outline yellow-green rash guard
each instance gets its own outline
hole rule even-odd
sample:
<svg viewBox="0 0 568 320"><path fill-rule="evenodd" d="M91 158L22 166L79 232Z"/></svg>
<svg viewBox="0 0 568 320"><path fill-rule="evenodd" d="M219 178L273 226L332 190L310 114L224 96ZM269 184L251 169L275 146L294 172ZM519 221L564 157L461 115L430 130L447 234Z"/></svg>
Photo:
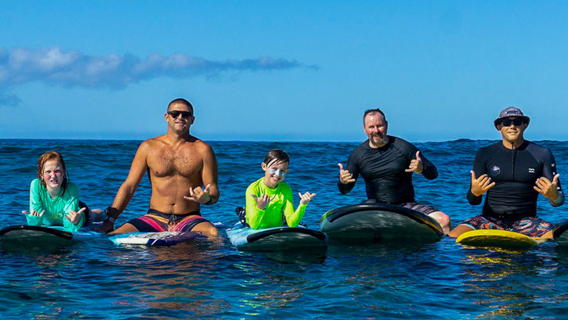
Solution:
<svg viewBox="0 0 568 320"><path fill-rule="evenodd" d="M307 205L301 203L295 211L293 205L292 189L284 182L280 182L275 189L267 188L263 181L264 177L250 184L246 191L246 220L250 227L254 229L283 226L283 214L289 227L295 227L299 224L304 214ZM252 195L260 196L265 194L271 197L276 196L267 205L264 210L258 209L256 201Z"/></svg>
<svg viewBox="0 0 568 320"><path fill-rule="evenodd" d="M72 232L77 231L85 223L85 215L82 214L79 222L76 226L68 220L65 215L69 214L70 210L79 211L79 194L77 185L69 181L63 193L52 199L45 186L42 185L39 179L35 179L31 182L30 189L30 211L35 210L40 213L45 210L43 217L37 217L30 214L26 215L28 225L33 226L64 226L65 229Z"/></svg>

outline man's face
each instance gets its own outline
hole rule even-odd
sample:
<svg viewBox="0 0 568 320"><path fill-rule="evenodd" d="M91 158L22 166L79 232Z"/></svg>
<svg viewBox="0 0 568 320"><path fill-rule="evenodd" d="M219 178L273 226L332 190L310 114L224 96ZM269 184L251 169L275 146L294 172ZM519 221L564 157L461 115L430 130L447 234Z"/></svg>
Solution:
<svg viewBox="0 0 568 320"><path fill-rule="evenodd" d="M381 114L377 112L367 114L364 120L364 130L369 139L371 146L376 147L380 147L386 144L388 141L387 135L388 123Z"/></svg>
<svg viewBox="0 0 568 320"><path fill-rule="evenodd" d="M177 104L171 105L168 111L165 115L167 121L170 127L171 127L177 131L183 130L187 128L192 124L194 119L192 111L189 107L184 104Z"/></svg>
<svg viewBox="0 0 568 320"><path fill-rule="evenodd" d="M510 117L502 120L501 124L498 125L497 128L501 133L504 140L511 142L517 142L524 139L523 134L526 129L528 124L524 122L522 118L514 117Z"/></svg>

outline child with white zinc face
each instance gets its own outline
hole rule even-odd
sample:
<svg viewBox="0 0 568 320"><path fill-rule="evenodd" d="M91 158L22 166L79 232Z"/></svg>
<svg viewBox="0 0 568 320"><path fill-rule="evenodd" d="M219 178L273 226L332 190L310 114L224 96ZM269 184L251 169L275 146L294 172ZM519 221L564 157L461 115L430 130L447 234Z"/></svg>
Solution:
<svg viewBox="0 0 568 320"><path fill-rule="evenodd" d="M300 205L294 210L291 188L283 181L289 170L289 156L282 150L276 149L269 152L266 156L264 162L261 163L261 167L264 172L264 177L252 183L247 189L246 196L247 196L246 217L247 224L254 229L281 226L285 224L291 227L297 227L304 214L306 206L317 194L308 192L304 193L298 193L300 200Z"/></svg>
<svg viewBox="0 0 568 320"><path fill-rule="evenodd" d="M268 166L264 161L261 165L262 169L265 171L264 184L268 187L272 189L276 188L279 183L284 180L286 175L289 171L288 166L288 162L277 162L276 160L269 164ZM270 201L272 199L267 195L262 195L259 197L255 197L257 201L257 205L262 211ZM307 205L316 194L314 193L307 192L304 194L298 193L301 199L300 203Z"/></svg>

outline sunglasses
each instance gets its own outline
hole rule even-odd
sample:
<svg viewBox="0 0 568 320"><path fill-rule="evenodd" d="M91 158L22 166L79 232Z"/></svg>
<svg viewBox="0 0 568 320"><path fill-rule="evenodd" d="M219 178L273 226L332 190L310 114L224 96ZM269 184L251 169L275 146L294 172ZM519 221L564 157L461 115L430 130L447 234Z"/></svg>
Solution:
<svg viewBox="0 0 568 320"><path fill-rule="evenodd" d="M189 119L192 115L192 113L191 112L183 111L169 111L168 114L175 119L176 119L180 116L178 115L182 115L182 118Z"/></svg>
<svg viewBox="0 0 568 320"><path fill-rule="evenodd" d="M524 119L520 118L511 119L505 118L499 123L506 127L510 126L512 124L515 126L520 126L525 122Z"/></svg>
<svg viewBox="0 0 568 320"><path fill-rule="evenodd" d="M277 175L283 177L285 176L287 172L281 169L270 169L270 168L266 170L272 175Z"/></svg>

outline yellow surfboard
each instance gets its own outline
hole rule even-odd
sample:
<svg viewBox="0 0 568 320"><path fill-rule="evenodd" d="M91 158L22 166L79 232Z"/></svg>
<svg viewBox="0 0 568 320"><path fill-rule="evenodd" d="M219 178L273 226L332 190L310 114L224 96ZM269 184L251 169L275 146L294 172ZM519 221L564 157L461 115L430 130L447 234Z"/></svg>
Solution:
<svg viewBox="0 0 568 320"><path fill-rule="evenodd" d="M528 248L546 241L545 239L528 237L528 236L515 232L502 230L486 229L482 229L480 230L475 230L463 233L456 240L456 242L463 245L485 247L494 247L517 248Z"/></svg>

